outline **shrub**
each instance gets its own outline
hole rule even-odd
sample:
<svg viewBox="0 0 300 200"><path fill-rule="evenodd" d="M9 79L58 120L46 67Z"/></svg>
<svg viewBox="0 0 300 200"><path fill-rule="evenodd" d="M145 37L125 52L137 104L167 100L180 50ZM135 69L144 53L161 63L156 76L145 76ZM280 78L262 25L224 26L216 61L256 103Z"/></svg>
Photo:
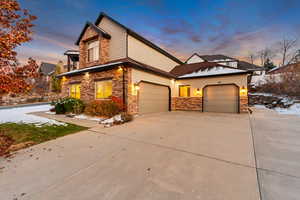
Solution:
<svg viewBox="0 0 300 200"><path fill-rule="evenodd" d="M120 113L122 110L119 105L115 102L111 100L104 100L102 101L96 100L87 104L85 109L85 113L89 115L96 116L100 116L111 117Z"/></svg>
<svg viewBox="0 0 300 200"><path fill-rule="evenodd" d="M52 102L52 106L53 104L55 109L56 114L60 114L71 113L79 114L83 112L85 107L83 102L81 100L74 98L67 97L67 98L60 99L57 101L56 102Z"/></svg>
<svg viewBox="0 0 300 200"><path fill-rule="evenodd" d="M120 110L124 110L125 108L124 104L122 99L115 96L113 96L112 95L111 100L117 104Z"/></svg>

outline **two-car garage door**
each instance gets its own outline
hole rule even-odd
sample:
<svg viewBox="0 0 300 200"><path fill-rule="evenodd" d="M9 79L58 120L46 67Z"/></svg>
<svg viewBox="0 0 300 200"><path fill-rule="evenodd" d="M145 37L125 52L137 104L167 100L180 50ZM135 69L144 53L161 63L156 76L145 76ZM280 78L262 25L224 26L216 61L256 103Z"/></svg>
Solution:
<svg viewBox="0 0 300 200"><path fill-rule="evenodd" d="M218 85L206 86L203 91L203 111L206 112L212 112L231 113L235 113L239 112L239 108L238 110L239 105L238 92L238 87L235 85L232 84L228 85Z"/></svg>
<svg viewBox="0 0 300 200"><path fill-rule="evenodd" d="M203 92L203 111L206 112L235 113L239 113L239 91L237 86L232 84L227 85L213 85L204 87ZM140 86L139 95L139 113L142 114L160 112L165 112L169 111L170 93L169 88L166 86L154 84L146 82L142 82L138 85Z"/></svg>
<svg viewBox="0 0 300 200"><path fill-rule="evenodd" d="M139 113L141 114L150 113L161 112L165 112L169 111L169 88L166 86L143 82L142 82L138 85L140 86L139 95Z"/></svg>

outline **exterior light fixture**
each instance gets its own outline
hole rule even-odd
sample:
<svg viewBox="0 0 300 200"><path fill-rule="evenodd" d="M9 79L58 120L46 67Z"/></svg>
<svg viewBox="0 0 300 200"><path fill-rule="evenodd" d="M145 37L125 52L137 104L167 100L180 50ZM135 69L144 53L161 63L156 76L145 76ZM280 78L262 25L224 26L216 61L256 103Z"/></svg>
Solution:
<svg viewBox="0 0 300 200"><path fill-rule="evenodd" d="M135 90L139 90L140 88L141 87L137 84L134 85L135 89Z"/></svg>
<svg viewBox="0 0 300 200"><path fill-rule="evenodd" d="M245 95L247 94L247 88L246 90L245 86L242 86L240 89L240 95L244 96Z"/></svg>
<svg viewBox="0 0 300 200"><path fill-rule="evenodd" d="M64 75L62 78L62 82L65 82L67 79Z"/></svg>
<svg viewBox="0 0 300 200"><path fill-rule="evenodd" d="M199 88L197 88L195 94L196 92L196 95L201 97L202 95L202 90Z"/></svg>
<svg viewBox="0 0 300 200"><path fill-rule="evenodd" d="M123 71L123 69L120 65L118 68L118 71Z"/></svg>

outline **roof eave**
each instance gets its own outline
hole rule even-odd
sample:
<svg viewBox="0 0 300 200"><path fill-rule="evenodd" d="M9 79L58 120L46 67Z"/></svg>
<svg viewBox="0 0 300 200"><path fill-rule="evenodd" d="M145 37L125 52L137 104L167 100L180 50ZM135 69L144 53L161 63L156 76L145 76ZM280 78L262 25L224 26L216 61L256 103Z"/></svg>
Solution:
<svg viewBox="0 0 300 200"><path fill-rule="evenodd" d="M107 17L107 18L120 26L125 29L127 33L140 40L153 48L166 56L174 61L179 64L183 64L183 62L177 58L159 47L143 37L137 33L120 23L109 16L103 12L101 12L95 22L95 25L98 25L101 21L103 17Z"/></svg>
<svg viewBox="0 0 300 200"><path fill-rule="evenodd" d="M222 74L208 75L201 76L185 77L177 77L177 79L189 79L204 78L210 77L223 76L228 76L237 75L248 74L252 74L250 73L246 71L246 72L230 73L226 74Z"/></svg>

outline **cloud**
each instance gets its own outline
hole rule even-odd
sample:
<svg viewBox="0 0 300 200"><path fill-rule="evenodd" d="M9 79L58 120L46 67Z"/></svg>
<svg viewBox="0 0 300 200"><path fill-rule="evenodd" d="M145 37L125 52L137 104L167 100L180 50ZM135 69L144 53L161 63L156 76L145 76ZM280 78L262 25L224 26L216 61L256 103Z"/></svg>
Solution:
<svg viewBox="0 0 300 200"><path fill-rule="evenodd" d="M56 63L60 60L64 61L66 59L64 55L61 53L56 51L52 51L38 48L24 46L17 49L18 56L17 54L17 57L18 61L22 64L26 63L29 57L31 57L37 61L39 63L42 61L52 63Z"/></svg>
<svg viewBox="0 0 300 200"><path fill-rule="evenodd" d="M50 43L59 47L65 48L66 50L70 49L74 49L75 47L75 45L69 43L62 40L62 41L57 40L44 36L39 35L35 35L33 39L35 40L39 40L44 41L48 43Z"/></svg>
<svg viewBox="0 0 300 200"><path fill-rule="evenodd" d="M198 43L202 42L202 39L200 33L194 30L194 28L191 24L184 20L180 20L168 19L170 20L166 20L164 24L160 27L161 34L166 36L170 38L175 37L182 37L183 40L184 38L190 41Z"/></svg>

